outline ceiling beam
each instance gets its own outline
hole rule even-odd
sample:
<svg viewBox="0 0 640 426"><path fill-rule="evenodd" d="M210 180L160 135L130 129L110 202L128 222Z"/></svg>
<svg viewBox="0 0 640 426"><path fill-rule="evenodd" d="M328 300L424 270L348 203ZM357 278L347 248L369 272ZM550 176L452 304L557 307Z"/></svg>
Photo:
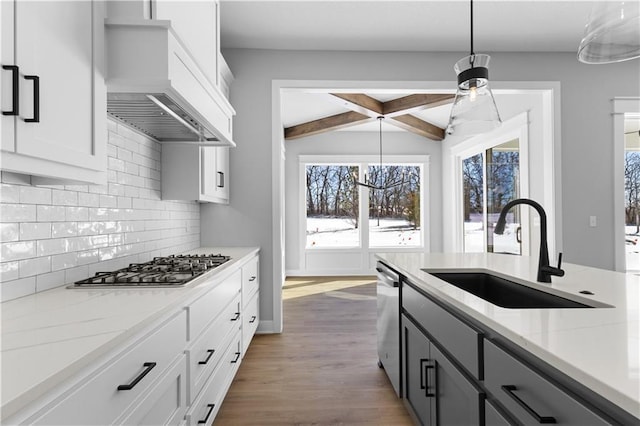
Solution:
<svg viewBox="0 0 640 426"><path fill-rule="evenodd" d="M382 116L389 118L388 123L424 137L434 140L440 141L444 139L444 129L427 122L408 113L447 104L453 102L455 96L451 94L413 94L385 102L380 101L370 96L364 94L344 93L331 93L334 97L338 98L340 103L344 106L360 113L375 118Z"/></svg>
<svg viewBox="0 0 640 426"><path fill-rule="evenodd" d="M383 114L387 117L398 115L403 115L426 109L448 104L453 102L455 95L451 94L414 94L387 101L383 103Z"/></svg>
<svg viewBox="0 0 640 426"><path fill-rule="evenodd" d="M383 102L364 94L342 93L333 93L332 95L340 99L340 103L347 108L360 113L365 114L373 118L377 118L378 116L383 115L384 107Z"/></svg>
<svg viewBox="0 0 640 426"><path fill-rule="evenodd" d="M284 129L284 135L286 140L290 140L313 135L341 129L373 120L370 116L353 111L342 113L312 121L289 127Z"/></svg>
<svg viewBox="0 0 640 426"><path fill-rule="evenodd" d="M433 140L440 141L444 140L444 129L427 122L409 114L395 116L389 118L389 123L408 131Z"/></svg>

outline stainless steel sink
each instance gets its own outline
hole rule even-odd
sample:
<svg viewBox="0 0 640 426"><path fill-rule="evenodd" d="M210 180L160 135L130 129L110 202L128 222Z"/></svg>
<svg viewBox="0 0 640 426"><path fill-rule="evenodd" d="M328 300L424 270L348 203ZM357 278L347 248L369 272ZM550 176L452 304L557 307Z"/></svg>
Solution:
<svg viewBox="0 0 640 426"><path fill-rule="evenodd" d="M436 272L426 269L422 269L426 272L441 279L446 282L500 307L516 309L567 308L589 308L593 307L581 303L531 288L515 282L484 272Z"/></svg>

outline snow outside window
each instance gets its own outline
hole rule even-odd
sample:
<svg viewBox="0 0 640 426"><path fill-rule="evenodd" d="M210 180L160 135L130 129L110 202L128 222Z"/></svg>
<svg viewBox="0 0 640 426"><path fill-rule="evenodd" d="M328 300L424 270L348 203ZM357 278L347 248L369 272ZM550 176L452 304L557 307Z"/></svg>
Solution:
<svg viewBox="0 0 640 426"><path fill-rule="evenodd" d="M306 249L317 249L371 247L380 248L422 247L424 238L421 223L421 187L422 167L418 164L369 164L314 164L306 163L305 167L306 187ZM368 182L369 187L359 185L355 182ZM361 212L369 213L364 217Z"/></svg>

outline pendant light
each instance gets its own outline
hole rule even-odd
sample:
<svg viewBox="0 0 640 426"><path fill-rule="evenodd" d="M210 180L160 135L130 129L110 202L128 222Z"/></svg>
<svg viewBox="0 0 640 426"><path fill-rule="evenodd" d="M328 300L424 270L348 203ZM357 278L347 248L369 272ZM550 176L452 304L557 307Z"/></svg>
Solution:
<svg viewBox="0 0 640 426"><path fill-rule="evenodd" d="M384 186L369 182L366 172L364 178L364 182L358 182L357 177L355 171L353 176L355 181L355 184L366 187L373 190L384 190L400 185L404 182L404 174L400 180L393 183L389 185ZM382 122L385 117L383 116L378 116L377 118L379 122L379 176L382 177L382 166L383 162L382 157L383 152L382 147Z"/></svg>
<svg viewBox="0 0 640 426"><path fill-rule="evenodd" d="M460 60L455 64L454 69L457 75L458 86L447 129L448 134L468 136L486 132L499 126L501 121L493 95L489 87L488 68L490 56L485 54L475 54L473 44L473 0L470 0L470 55Z"/></svg>
<svg viewBox="0 0 640 426"><path fill-rule="evenodd" d="M596 64L613 63L640 58L640 2L636 0L630 1L617 1L597 2L592 8L588 22L585 28L584 36L578 48L578 61L588 64Z"/></svg>

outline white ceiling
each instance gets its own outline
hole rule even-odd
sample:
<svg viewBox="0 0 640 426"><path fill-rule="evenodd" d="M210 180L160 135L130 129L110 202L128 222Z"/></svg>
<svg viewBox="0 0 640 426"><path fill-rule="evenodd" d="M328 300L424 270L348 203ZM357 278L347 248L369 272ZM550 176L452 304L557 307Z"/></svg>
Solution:
<svg viewBox="0 0 640 426"><path fill-rule="evenodd" d="M469 2L465 0L436 1L432 0L395 1L391 0L350 1L338 0L304 0L270 1L221 0L221 43L223 48L245 48L301 50L430 51L466 51L469 47ZM514 51L577 51L593 1L513 0L475 0L474 5L474 44L477 52Z"/></svg>
<svg viewBox="0 0 640 426"><path fill-rule="evenodd" d="M301 0L275 1L221 0L221 44L223 48L241 48L291 50L437 51L469 52L469 0L434 1L430 0L397 1L391 0L352 1L338 0ZM488 53L498 51L553 51L576 52L594 1L572 1L474 0L474 47L477 52ZM348 111L328 94L305 92L286 92L282 99L282 118L285 127ZM418 112L416 116L441 127L446 127L451 105ZM345 131L377 131L379 123L375 122L349 127ZM402 96L409 93L366 93L382 101ZM395 126L382 124L385 131L401 130Z"/></svg>

